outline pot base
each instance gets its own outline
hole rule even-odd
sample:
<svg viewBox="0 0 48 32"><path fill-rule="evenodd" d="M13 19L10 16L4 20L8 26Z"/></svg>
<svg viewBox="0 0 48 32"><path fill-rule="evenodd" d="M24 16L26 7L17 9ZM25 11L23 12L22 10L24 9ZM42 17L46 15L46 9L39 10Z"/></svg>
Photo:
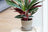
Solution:
<svg viewBox="0 0 48 32"><path fill-rule="evenodd" d="M24 31L31 31L32 29L32 27L28 29L28 28L21 27L21 30Z"/></svg>

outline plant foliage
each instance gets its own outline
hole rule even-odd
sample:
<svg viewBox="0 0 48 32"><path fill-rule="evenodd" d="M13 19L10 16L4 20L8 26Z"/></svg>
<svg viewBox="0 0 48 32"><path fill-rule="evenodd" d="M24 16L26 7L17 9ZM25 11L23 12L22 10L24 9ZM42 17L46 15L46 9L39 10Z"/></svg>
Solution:
<svg viewBox="0 0 48 32"><path fill-rule="evenodd" d="M21 18L25 17L28 18L33 15L33 14L37 12L39 6L40 7L42 6L40 5L36 5L39 4L41 1L38 2L37 0L6 0L6 1L10 6L17 7L13 9L15 9L15 13L16 12L20 13L20 15L18 15L14 18Z"/></svg>

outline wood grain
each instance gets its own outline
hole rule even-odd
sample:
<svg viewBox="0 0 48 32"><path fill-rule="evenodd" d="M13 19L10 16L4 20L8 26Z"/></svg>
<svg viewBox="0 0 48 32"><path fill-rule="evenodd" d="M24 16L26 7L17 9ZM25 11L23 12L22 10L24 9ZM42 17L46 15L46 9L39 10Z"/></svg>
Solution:
<svg viewBox="0 0 48 32"><path fill-rule="evenodd" d="M8 9L4 11L5 12L0 13L0 32L10 32L12 28L13 29L16 28L20 28L21 26L21 20L19 19L14 18L14 17L19 14L15 12L14 11L16 10L11 10L11 8Z"/></svg>

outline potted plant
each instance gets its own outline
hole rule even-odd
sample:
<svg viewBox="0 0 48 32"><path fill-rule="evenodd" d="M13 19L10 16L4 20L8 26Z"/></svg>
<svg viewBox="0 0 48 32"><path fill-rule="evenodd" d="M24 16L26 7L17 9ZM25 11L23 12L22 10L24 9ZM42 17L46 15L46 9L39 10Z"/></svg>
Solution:
<svg viewBox="0 0 48 32"><path fill-rule="evenodd" d="M15 16L15 18L21 18L22 28L24 30L31 30L32 28L32 18L33 16L32 15L36 13L38 9L38 7L41 7L43 5L36 5L38 4L43 1L33 0L6 0L6 2L10 5L14 7L15 12L18 12L20 15Z"/></svg>

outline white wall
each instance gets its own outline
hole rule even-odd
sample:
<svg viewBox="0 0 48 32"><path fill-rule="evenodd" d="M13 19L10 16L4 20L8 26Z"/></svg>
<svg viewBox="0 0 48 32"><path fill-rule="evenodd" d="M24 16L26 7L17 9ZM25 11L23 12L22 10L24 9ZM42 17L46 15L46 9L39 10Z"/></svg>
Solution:
<svg viewBox="0 0 48 32"><path fill-rule="evenodd" d="M48 7L47 9L48 3L47 4L48 1L46 0L43 2L43 32L47 32L48 31L47 28L47 22L48 24L47 19L48 21L47 16L47 11Z"/></svg>
<svg viewBox="0 0 48 32"><path fill-rule="evenodd" d="M32 16L34 16L33 19L33 26L37 28L38 32L42 32L43 30L42 31L43 21L43 7L40 7L37 12ZM41 5L42 5L42 3L38 4Z"/></svg>

